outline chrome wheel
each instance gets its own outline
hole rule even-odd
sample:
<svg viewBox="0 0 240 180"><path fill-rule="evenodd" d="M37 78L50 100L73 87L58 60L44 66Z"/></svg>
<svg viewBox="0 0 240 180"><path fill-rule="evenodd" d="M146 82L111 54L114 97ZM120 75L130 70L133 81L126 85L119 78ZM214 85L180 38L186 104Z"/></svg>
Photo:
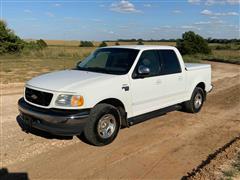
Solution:
<svg viewBox="0 0 240 180"><path fill-rule="evenodd" d="M101 138L106 139L110 137L111 137L114 132L116 128L116 121L115 117L111 114L104 114L106 115L102 116L98 122L97 128L98 134Z"/></svg>
<svg viewBox="0 0 240 180"><path fill-rule="evenodd" d="M202 94L198 92L195 97L194 100L194 106L197 110L198 109L201 107L203 100Z"/></svg>

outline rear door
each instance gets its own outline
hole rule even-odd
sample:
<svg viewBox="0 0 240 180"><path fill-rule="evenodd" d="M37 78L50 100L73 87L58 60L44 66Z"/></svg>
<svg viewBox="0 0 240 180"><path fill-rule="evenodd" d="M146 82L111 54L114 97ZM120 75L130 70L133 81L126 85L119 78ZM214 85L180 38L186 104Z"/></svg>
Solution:
<svg viewBox="0 0 240 180"><path fill-rule="evenodd" d="M163 107L165 107L179 103L183 101L185 97L184 92L185 94L185 87L186 81L185 74L182 70L177 56L174 50L159 50L156 52L158 52L160 63L161 68L160 73L158 80L159 81L161 85L160 86L159 92L161 95L161 102Z"/></svg>

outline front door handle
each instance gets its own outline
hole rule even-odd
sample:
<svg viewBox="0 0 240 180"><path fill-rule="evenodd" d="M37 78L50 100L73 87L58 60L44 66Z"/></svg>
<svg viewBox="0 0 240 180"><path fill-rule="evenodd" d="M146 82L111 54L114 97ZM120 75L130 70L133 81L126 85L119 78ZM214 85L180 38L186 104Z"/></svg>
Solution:
<svg viewBox="0 0 240 180"><path fill-rule="evenodd" d="M123 84L122 87L123 90L128 91L129 91L129 86L127 84Z"/></svg>

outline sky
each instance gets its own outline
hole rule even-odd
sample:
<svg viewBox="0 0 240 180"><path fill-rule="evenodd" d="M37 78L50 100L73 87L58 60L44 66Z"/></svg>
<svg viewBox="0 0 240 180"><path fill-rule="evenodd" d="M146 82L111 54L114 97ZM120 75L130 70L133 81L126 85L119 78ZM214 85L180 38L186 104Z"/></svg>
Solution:
<svg viewBox="0 0 240 180"><path fill-rule="evenodd" d="M1 10L1 19L5 20L10 28L20 37L26 39L41 39L76 40L110 40L134 38L151 39L163 39L180 38L184 32L191 30L206 38L240 38L240 21L239 17L240 9L240 0L147 0L119 0L115 1L105 0L88 0L61 0L57 1L51 0L0 0Z"/></svg>

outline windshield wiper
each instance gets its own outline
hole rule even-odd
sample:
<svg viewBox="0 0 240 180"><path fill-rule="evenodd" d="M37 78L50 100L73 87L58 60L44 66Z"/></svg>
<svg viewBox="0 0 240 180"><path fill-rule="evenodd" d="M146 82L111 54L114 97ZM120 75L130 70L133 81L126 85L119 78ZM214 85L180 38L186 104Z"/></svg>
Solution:
<svg viewBox="0 0 240 180"><path fill-rule="evenodd" d="M87 70L87 69L83 67L78 66L72 69L76 70Z"/></svg>
<svg viewBox="0 0 240 180"><path fill-rule="evenodd" d="M97 72L109 73L110 72L106 69L97 67L90 67L86 68L87 70Z"/></svg>
<svg viewBox="0 0 240 180"><path fill-rule="evenodd" d="M109 71L103 68L95 67L79 67L79 66L75 69L80 70L87 71L96 72L109 73Z"/></svg>

